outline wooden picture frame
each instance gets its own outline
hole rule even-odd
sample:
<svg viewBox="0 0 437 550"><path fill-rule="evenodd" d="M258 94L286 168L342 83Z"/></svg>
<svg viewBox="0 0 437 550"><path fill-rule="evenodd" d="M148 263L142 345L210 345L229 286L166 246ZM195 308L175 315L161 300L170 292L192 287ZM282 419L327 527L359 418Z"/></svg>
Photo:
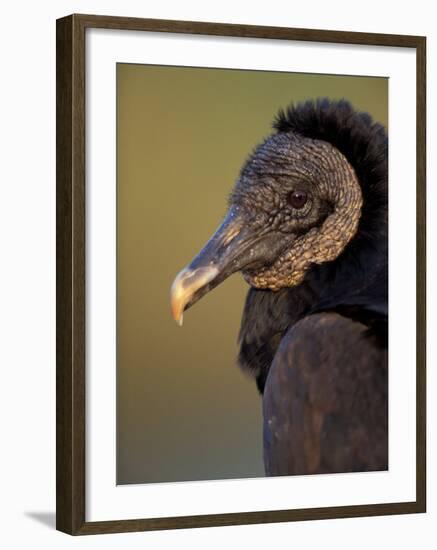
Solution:
<svg viewBox="0 0 437 550"><path fill-rule="evenodd" d="M72 535L247 524L426 512L426 452L425 281L426 121L426 38L418 36L411 36L241 25L86 15L71 15L57 21L57 170L57 378L57 529ZM86 149L85 142L85 32L90 28L251 38L381 46L415 49L416 53L417 125L416 189L417 193L417 323L416 404L416 499L410 502L341 506L335 507L232 513L106 521L86 521L86 496L85 439L86 417L85 382L85 290L86 286L85 267L86 249L85 216L86 201L85 182Z"/></svg>

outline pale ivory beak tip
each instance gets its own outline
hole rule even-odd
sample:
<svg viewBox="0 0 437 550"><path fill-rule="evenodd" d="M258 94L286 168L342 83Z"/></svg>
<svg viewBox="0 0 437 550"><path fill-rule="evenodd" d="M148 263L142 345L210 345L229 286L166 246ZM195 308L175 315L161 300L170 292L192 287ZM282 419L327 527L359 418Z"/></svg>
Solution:
<svg viewBox="0 0 437 550"><path fill-rule="evenodd" d="M195 292L213 279L218 274L218 269L214 267L206 267L193 270L186 268L181 271L176 277L171 288L171 304L173 317L179 326L183 326L183 313L186 305Z"/></svg>

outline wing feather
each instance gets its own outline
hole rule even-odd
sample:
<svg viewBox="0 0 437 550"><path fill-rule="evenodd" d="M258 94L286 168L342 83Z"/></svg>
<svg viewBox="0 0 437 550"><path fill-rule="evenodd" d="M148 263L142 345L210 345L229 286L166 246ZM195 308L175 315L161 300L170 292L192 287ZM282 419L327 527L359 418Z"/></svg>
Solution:
<svg viewBox="0 0 437 550"><path fill-rule="evenodd" d="M282 340L269 372L263 398L264 432L264 460L267 475L289 475L379 470L386 470L388 466L388 383L387 350L381 347L370 334L366 325L336 313L320 313L306 317L290 328Z"/></svg>

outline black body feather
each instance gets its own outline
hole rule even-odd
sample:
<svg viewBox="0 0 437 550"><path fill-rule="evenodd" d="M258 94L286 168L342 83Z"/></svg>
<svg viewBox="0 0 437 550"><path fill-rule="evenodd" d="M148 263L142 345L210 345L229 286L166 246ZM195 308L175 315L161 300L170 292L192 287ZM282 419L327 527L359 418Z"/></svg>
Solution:
<svg viewBox="0 0 437 550"><path fill-rule="evenodd" d="M277 351L266 383L263 401L264 435L264 462L266 475L285 475L386 470L388 466L388 391L387 350L376 341L365 324L335 312L325 312L307 316L290 328Z"/></svg>

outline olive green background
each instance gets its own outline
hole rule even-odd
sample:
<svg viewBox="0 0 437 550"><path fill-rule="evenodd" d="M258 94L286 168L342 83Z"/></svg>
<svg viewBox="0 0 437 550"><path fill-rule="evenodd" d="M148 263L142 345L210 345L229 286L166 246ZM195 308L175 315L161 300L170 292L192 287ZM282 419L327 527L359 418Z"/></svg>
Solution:
<svg viewBox="0 0 437 550"><path fill-rule="evenodd" d="M185 313L183 328L177 326L170 314L169 291L173 278L200 249L218 225L226 210L227 196L248 154L271 130L271 123L277 111L292 102L323 96L349 99L356 108L369 112L377 121L388 124L388 80L381 78L320 75L234 70L118 64L117 69L117 256L117 484L253 477L263 476L261 400L253 380L241 372L236 364L238 331L247 287L239 274L233 276Z"/></svg>

